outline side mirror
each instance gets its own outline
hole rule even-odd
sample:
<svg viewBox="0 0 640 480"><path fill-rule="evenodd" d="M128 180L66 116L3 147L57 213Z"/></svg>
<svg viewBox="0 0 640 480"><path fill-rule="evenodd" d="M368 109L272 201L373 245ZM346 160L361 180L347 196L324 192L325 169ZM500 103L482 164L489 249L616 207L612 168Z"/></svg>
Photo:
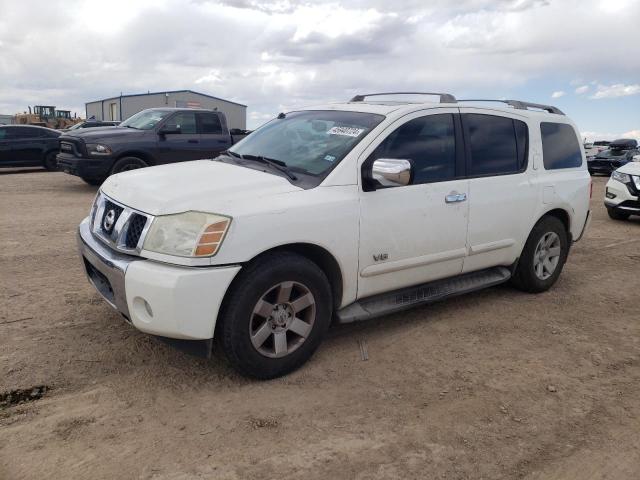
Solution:
<svg viewBox="0 0 640 480"><path fill-rule="evenodd" d="M413 175L413 170L411 162L405 159L378 159L373 162L372 169L372 178L378 182L384 187L392 187L405 186L411 183Z"/></svg>
<svg viewBox="0 0 640 480"><path fill-rule="evenodd" d="M636 162L640 162L640 155L635 155L632 157L632 161Z"/></svg>
<svg viewBox="0 0 640 480"><path fill-rule="evenodd" d="M170 134L179 134L182 132L181 131L180 127L176 126L164 126L158 131L158 135L163 136Z"/></svg>

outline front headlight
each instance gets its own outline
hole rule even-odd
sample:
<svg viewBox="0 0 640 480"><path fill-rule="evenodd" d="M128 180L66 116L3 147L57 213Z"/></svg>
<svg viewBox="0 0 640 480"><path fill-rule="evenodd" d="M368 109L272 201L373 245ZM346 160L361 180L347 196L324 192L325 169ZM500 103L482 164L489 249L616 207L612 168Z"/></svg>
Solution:
<svg viewBox="0 0 640 480"><path fill-rule="evenodd" d="M631 179L629 175L627 174L616 171L614 171L611 176L612 179L620 182L625 184L630 183Z"/></svg>
<svg viewBox="0 0 640 480"><path fill-rule="evenodd" d="M105 155L109 155L113 152L112 151L111 147L108 146L103 144L86 144L86 147L89 154L98 156Z"/></svg>
<svg viewBox="0 0 640 480"><path fill-rule="evenodd" d="M187 257L207 257L215 255L220 248L232 219L226 216L194 211L189 211L184 213L159 216L155 218L145 238L143 249L163 254Z"/></svg>

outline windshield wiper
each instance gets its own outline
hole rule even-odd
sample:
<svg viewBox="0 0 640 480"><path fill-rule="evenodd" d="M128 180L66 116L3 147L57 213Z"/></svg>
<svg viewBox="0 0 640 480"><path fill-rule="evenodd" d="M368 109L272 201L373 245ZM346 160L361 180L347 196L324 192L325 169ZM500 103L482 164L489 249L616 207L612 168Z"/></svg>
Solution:
<svg viewBox="0 0 640 480"><path fill-rule="evenodd" d="M272 159L267 157L256 155L246 154L242 155L234 152L228 152L239 157L246 160L252 160L260 162L270 166L275 169L285 174L289 178L294 181L298 179L296 175L292 173L286 163L280 160Z"/></svg>

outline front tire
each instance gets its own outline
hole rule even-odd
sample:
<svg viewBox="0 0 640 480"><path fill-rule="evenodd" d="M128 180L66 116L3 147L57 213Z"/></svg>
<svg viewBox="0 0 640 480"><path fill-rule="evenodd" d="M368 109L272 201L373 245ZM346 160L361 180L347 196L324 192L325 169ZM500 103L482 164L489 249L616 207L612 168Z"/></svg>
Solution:
<svg viewBox="0 0 640 480"><path fill-rule="evenodd" d="M534 226L528 238L518 263L512 282L518 289L532 293L539 293L548 290L557 280L567 259L569 243L568 234L563 223L558 218L551 216L545 216Z"/></svg>
<svg viewBox="0 0 640 480"><path fill-rule="evenodd" d="M123 157L115 162L111 170L111 174L115 174L136 169L148 167L147 163L141 159L136 157Z"/></svg>
<svg viewBox="0 0 640 480"><path fill-rule="evenodd" d="M44 168L48 171L57 171L58 162L57 161L57 157L56 159L57 153L55 152L48 152L45 156L43 163Z"/></svg>
<svg viewBox="0 0 640 480"><path fill-rule="evenodd" d="M630 214L624 213L616 210L612 208L607 207L607 212L609 217L614 220L621 221L627 220L630 216Z"/></svg>
<svg viewBox="0 0 640 480"><path fill-rule="evenodd" d="M331 290L326 275L313 261L293 253L283 252L266 256L247 266L239 275L225 300L220 318L217 336L231 365L244 375L262 379L269 379L284 375L296 369L306 362L318 347L329 326L333 309Z"/></svg>
<svg viewBox="0 0 640 480"><path fill-rule="evenodd" d="M103 183L104 179L90 178L80 177L83 181L90 185L95 186L99 186Z"/></svg>

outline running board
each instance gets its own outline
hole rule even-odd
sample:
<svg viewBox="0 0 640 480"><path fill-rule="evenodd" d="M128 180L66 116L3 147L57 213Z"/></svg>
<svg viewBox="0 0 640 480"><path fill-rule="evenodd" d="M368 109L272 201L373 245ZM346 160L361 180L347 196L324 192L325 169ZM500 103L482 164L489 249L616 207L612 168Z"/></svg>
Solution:
<svg viewBox="0 0 640 480"><path fill-rule="evenodd" d="M420 285L380 294L359 300L339 310L337 316L339 323L349 323L368 319L400 311L416 306L435 302L447 298L471 292L503 283L509 280L512 272L506 267L494 267L488 269L464 274L451 278L434 281Z"/></svg>

